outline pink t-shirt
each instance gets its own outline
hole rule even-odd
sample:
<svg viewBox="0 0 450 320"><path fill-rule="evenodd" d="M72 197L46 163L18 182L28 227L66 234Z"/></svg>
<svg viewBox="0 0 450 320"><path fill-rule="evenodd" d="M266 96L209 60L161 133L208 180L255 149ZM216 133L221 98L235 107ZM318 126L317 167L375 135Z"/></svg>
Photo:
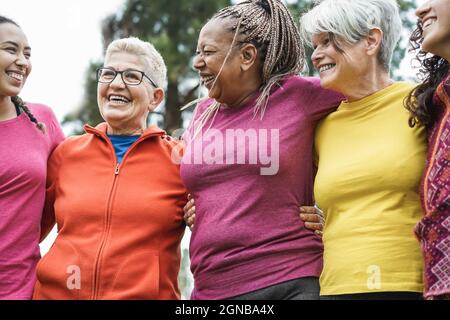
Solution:
<svg viewBox="0 0 450 320"><path fill-rule="evenodd" d="M195 283L191 299L221 299L228 298L301 277L319 276L322 268L322 239L312 231L305 228L299 216L299 205L313 205L313 180L314 176L313 153L314 130L319 120L336 109L343 97L334 92L321 89L319 79L291 76L273 91L263 118L254 114L255 96L246 105L236 108L220 109L212 124L208 122L201 133L192 138L194 131L192 123L184 137L188 145L181 166L181 174L183 181L196 200L196 220L190 243L191 266ZM209 100L198 107L193 123L213 101Z"/></svg>
<svg viewBox="0 0 450 320"><path fill-rule="evenodd" d="M34 285L36 281L35 268L40 257L39 242L41 217L44 203L47 166L47 160L51 152L64 137L58 122L53 113L47 106L36 104L27 104L35 117L47 126L47 133L43 134L24 112L15 119L0 121L0 218L0 299L31 299Z"/></svg>

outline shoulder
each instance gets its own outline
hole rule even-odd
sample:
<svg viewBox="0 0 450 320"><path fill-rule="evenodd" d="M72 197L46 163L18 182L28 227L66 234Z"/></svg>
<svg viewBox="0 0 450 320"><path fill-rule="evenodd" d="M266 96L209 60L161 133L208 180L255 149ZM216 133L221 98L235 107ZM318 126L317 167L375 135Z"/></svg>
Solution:
<svg viewBox="0 0 450 320"><path fill-rule="evenodd" d="M312 77L297 75L293 75L287 77L283 80L281 85L284 87L292 87L290 86L296 87L300 89L304 88L306 89L310 89L323 90L320 86L320 79L316 77Z"/></svg>
<svg viewBox="0 0 450 320"><path fill-rule="evenodd" d="M208 99L203 100L200 102L199 102L194 111L193 119L196 119L201 116L202 113L206 111L207 108L213 104L214 100L215 99L210 98L206 98Z"/></svg>
<svg viewBox="0 0 450 320"><path fill-rule="evenodd" d="M75 153L79 151L79 147L81 146L85 146L92 137L92 135L90 134L84 134L80 135L76 135L70 136L64 139L56 148L54 152L59 152L57 153L63 154L75 152Z"/></svg>
<svg viewBox="0 0 450 320"><path fill-rule="evenodd" d="M45 119L49 119L51 120L56 119L56 117L52 109L48 106L43 104L35 103L31 103L27 102L26 105L35 116L41 118L40 121L45 121Z"/></svg>
<svg viewBox="0 0 450 320"><path fill-rule="evenodd" d="M409 92L415 88L417 84L415 84L408 82L402 81L398 81L393 83L392 90L395 91L402 91Z"/></svg>
<svg viewBox="0 0 450 320"><path fill-rule="evenodd" d="M304 97L308 98L312 98L316 99L334 97L342 100L342 95L334 91L322 88L320 84L320 78L316 77L305 76L297 75L286 77L283 81L281 85L283 87L295 89L296 92Z"/></svg>
<svg viewBox="0 0 450 320"><path fill-rule="evenodd" d="M26 105L37 120L38 121L43 123L46 125L49 139L50 139L51 149L53 150L64 138L64 134L58 120L57 120L56 116L51 108L46 105L37 103L31 103L27 102Z"/></svg>

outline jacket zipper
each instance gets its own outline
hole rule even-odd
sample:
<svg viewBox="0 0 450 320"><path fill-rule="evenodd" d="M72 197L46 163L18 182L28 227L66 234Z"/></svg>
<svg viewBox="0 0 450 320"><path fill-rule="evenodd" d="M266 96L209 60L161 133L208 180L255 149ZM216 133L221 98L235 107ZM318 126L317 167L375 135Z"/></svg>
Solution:
<svg viewBox="0 0 450 320"><path fill-rule="evenodd" d="M114 174L114 178L110 193L109 193L107 206L106 219L106 226L103 233L101 243L94 264L93 286L91 298L93 300L97 300L100 287L100 276L101 272L102 260L103 253L106 246L111 226L112 205L113 205L117 182L120 172L121 167L125 162L126 159L131 152L140 142L145 140L151 137L158 136L160 134L154 134L143 137L141 137L132 144L125 154L122 160L122 164L116 163ZM115 150L112 144L109 139L106 140L112 151L114 158L116 158Z"/></svg>

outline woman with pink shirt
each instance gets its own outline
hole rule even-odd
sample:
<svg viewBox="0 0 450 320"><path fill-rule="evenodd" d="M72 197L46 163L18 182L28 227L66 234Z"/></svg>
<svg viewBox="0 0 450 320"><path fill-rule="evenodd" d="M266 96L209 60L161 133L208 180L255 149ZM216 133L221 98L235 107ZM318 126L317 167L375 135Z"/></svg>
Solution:
<svg viewBox="0 0 450 320"><path fill-rule="evenodd" d="M40 256L39 244L41 216L44 204L46 174L47 170L47 160L50 154L59 142L63 140L63 134L56 118L50 108L40 104L24 103L18 96L24 85L31 70L31 50L27 38L16 22L0 15L0 134L3 143L0 144L0 156L2 160L0 164L0 300L9 299L20 300L31 299L33 288L36 281L35 268Z"/></svg>
<svg viewBox="0 0 450 320"><path fill-rule="evenodd" d="M184 137L187 147L181 166L182 179L195 200L195 218L190 245L191 267L195 283L191 299L319 299L318 277L322 268L322 244L320 236L306 227L299 215L298 205L313 205L313 139L315 126L321 118L334 110L341 100L341 95L320 88L319 79L298 76L304 65L303 47L295 23L281 0L247 0L223 9L213 16L200 32L194 66L208 92L209 98L200 102L196 109L194 118Z"/></svg>

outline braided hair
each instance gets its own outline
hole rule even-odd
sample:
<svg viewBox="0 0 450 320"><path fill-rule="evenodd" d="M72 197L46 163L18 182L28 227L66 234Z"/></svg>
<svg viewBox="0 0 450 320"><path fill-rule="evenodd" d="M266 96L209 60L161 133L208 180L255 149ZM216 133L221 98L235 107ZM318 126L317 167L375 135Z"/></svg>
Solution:
<svg viewBox="0 0 450 320"><path fill-rule="evenodd" d="M297 27L288 9L281 0L246 0L223 9L216 13L211 20L218 19L231 19L236 21L228 31L234 33L234 38L227 56L223 61L222 69L235 43L242 44L251 43L257 48L262 67L262 84L259 90L261 93L256 102L254 113L255 117L260 112L261 120L264 115L272 88L280 83L286 76L298 74L303 70L305 61L304 47ZM197 134L212 117L213 120L219 109L221 104L216 101L198 118Z"/></svg>
<svg viewBox="0 0 450 320"><path fill-rule="evenodd" d="M44 123L38 121L23 101L20 97L16 96L15 97L11 97L11 100L17 109L23 111L33 123L35 123L37 128L44 133L46 133L46 128ZM0 24L10 24L14 25L19 28L21 27L14 21L4 16L0 16Z"/></svg>
<svg viewBox="0 0 450 320"><path fill-rule="evenodd" d="M27 115L31 122L35 123L36 127L41 131L46 134L46 127L44 123L38 121L29 109L21 98L17 96L14 97L11 97L11 99L16 108L17 108L22 111Z"/></svg>

